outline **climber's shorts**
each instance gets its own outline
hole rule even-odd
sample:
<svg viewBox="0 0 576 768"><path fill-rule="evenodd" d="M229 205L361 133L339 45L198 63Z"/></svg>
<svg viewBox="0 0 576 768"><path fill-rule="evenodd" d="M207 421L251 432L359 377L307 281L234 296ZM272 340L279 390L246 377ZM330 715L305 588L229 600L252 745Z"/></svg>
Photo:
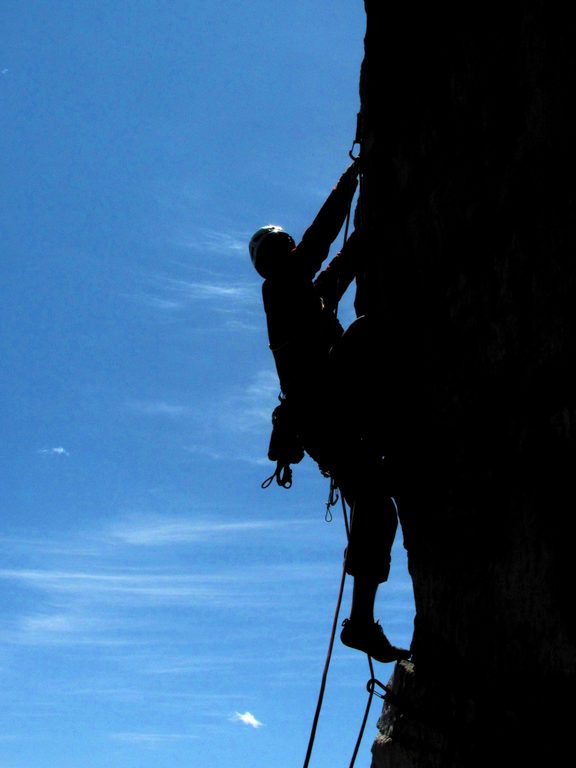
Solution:
<svg viewBox="0 0 576 768"><path fill-rule="evenodd" d="M392 498L384 493L382 487L372 479L364 480L363 484L356 489L347 488L343 493L350 510L350 533L346 553L346 573L352 576L360 576L381 583L388 579L391 562L391 552L397 530L398 522L396 507Z"/></svg>

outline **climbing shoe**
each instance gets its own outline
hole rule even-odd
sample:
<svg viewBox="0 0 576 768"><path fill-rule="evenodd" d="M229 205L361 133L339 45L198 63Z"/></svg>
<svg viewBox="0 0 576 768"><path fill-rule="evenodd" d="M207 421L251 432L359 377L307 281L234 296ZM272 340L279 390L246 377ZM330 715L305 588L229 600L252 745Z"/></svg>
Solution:
<svg viewBox="0 0 576 768"><path fill-rule="evenodd" d="M403 659L408 659L411 654L409 650L395 647L390 643L378 621L372 624L364 624L354 623L349 619L344 619L340 639L344 645L362 651L374 659L383 663L387 663Z"/></svg>

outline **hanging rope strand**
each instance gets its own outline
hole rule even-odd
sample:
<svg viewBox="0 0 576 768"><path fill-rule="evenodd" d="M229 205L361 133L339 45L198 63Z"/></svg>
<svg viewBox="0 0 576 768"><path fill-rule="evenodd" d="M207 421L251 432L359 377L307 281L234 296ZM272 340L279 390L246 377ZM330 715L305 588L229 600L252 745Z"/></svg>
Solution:
<svg viewBox="0 0 576 768"><path fill-rule="evenodd" d="M303 768L308 768L309 763L311 756L317 728L324 696L328 674L332 653L343 595L346 577L346 561L347 551L346 549L342 570L340 585L332 626L328 650L325 662L317 704L312 726L306 755ZM340 495L347 537L349 537L349 529L348 516L346 508L346 504L341 493ZM331 494L335 492L336 486L331 483Z"/></svg>
<svg viewBox="0 0 576 768"><path fill-rule="evenodd" d="M308 768L311 755L324 696L328 673L338 621L338 617L341 605L345 582L345 563L342 570L340 586L333 622L327 656L325 662L317 705L314 717L305 760L302 768Z"/></svg>
<svg viewBox="0 0 576 768"><path fill-rule="evenodd" d="M348 768L353 768L361 743L369 714L374 695L376 695L380 698L385 698L384 696L375 693L375 684L379 685L384 688L383 684L374 677L373 661L371 657L367 655L370 672L370 679L367 684L367 689L369 693L368 699L365 710L359 733L350 763Z"/></svg>
<svg viewBox="0 0 576 768"><path fill-rule="evenodd" d="M345 584L348 548L346 548L342 570L340 586L332 626L328 650L326 658L314 717L303 768L308 768L310 761L324 697L338 622ZM384 700L388 695L392 695L391 689L375 677L372 657L367 654L370 673L370 678L365 686L369 694L361 724L360 729L348 768L354 768L355 763L363 737L374 696ZM338 488L331 478L328 507L335 504L340 496L347 542L349 541L354 512L353 504L348 515L345 501L342 493L338 494ZM376 686L380 687L385 693L376 693Z"/></svg>

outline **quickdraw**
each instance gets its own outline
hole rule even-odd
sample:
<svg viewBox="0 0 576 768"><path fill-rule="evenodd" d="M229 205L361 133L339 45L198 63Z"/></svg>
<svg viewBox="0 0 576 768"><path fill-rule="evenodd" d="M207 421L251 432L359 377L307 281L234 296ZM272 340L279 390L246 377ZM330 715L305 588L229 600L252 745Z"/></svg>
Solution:
<svg viewBox="0 0 576 768"><path fill-rule="evenodd" d="M288 489L292 486L292 472L291 467L278 461L275 471L272 475L262 482L261 488L265 489L269 487L275 479L279 486Z"/></svg>

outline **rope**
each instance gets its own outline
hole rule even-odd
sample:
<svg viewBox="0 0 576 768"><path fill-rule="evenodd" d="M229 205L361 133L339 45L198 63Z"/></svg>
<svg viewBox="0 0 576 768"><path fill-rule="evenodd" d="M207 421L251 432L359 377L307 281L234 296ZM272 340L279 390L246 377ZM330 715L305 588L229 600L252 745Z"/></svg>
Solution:
<svg viewBox="0 0 576 768"><path fill-rule="evenodd" d="M328 673L335 637L345 584L346 574L346 556L345 554L342 570L340 585L332 626L328 649L323 672L317 704L310 735L305 760L302 768L308 768L309 763L311 756L317 728L324 696ZM344 518L347 531L348 529L348 520L345 502L342 496L341 499ZM333 490L333 486L331 482L331 494Z"/></svg>
<svg viewBox="0 0 576 768"><path fill-rule="evenodd" d="M346 575L346 563L348 549L345 553L339 590L332 626L328 649L326 658L316 707L303 768L308 768L312 752L323 701L332 654L345 583ZM367 654L370 676L366 686L369 695L358 735L348 768L354 768L355 761L362 741L374 696L383 699L393 696L392 690L375 677L373 663L371 656ZM325 519L329 522L332 518L330 508L337 503L339 495L334 481L331 477L329 494ZM354 508L352 507L348 517L345 500L340 494L347 540L349 540ZM376 686L380 687L385 693L379 693L375 690Z"/></svg>
<svg viewBox="0 0 576 768"><path fill-rule="evenodd" d="M367 683L366 687L369 693L368 699L365 710L359 733L350 763L348 768L353 768L360 747L371 706L374 695L382 699L386 699L386 694L380 694L375 691L375 686L377 685L387 692L389 692L389 688L374 677L374 672L372 659L369 655L367 655L371 677Z"/></svg>
<svg viewBox="0 0 576 768"><path fill-rule="evenodd" d="M345 222L344 235L342 248L346 244L348 237L349 224L350 222L352 205L353 201L353 197L352 197L349 205Z"/></svg>

